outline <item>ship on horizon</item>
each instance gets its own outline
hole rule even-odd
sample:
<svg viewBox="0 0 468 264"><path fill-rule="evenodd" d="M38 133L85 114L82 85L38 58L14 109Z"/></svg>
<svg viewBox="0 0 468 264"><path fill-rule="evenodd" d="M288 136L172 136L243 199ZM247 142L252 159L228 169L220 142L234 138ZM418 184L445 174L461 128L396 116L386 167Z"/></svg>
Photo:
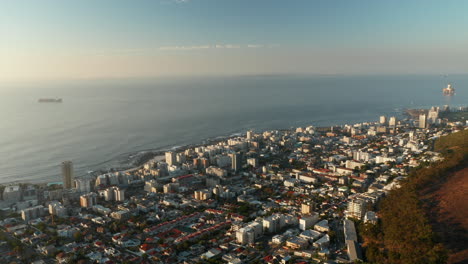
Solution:
<svg viewBox="0 0 468 264"><path fill-rule="evenodd" d="M63 102L62 98L41 98L37 101L40 103L61 103Z"/></svg>
<svg viewBox="0 0 468 264"><path fill-rule="evenodd" d="M455 91L455 89L450 85L452 84L448 84L446 88L443 89L443 95L447 96L451 96L454 95Z"/></svg>

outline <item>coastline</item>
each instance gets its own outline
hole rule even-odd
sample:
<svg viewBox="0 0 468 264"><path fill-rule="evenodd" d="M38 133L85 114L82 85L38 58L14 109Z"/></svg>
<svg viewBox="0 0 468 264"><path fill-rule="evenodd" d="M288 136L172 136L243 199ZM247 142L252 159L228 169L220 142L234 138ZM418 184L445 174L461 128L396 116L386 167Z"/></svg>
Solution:
<svg viewBox="0 0 468 264"><path fill-rule="evenodd" d="M204 146L216 143L240 136L245 134L247 132L238 132L236 133L230 133L230 135L218 136L201 140L201 142L182 145L176 145L163 148L139 150L139 151L121 154L119 155L126 155L128 160L126 163L118 167L112 167L107 169L103 168L88 172L88 175L82 175L74 178L77 179L89 176L93 177L110 172L129 172L140 169L147 161L160 157L158 159L164 160L165 156L163 155L168 151L183 151L187 149L200 146ZM52 181L48 180L40 181L42 180L34 181L11 181L0 183L0 186L6 186L24 184L28 184L41 186L53 184L61 184L60 178Z"/></svg>
<svg viewBox="0 0 468 264"><path fill-rule="evenodd" d="M215 144L230 139L245 135L248 130L240 132L230 133L227 135L218 136L205 139L200 142L183 145L177 145L163 148L142 150L120 155L128 155L129 162L118 167L106 169L102 168L94 171L89 171L88 176L94 177L111 172L129 172L137 170L143 167L144 164L153 159L160 157L163 161L165 157L164 154L168 151L184 151L187 149ZM63 183L59 179L52 181L39 181L35 182L27 181L13 181L0 183L0 186L4 186L24 184L29 184L41 186L53 184L59 184ZM328 130L332 127L341 126L346 124L341 124L339 125L335 125L316 127L319 131ZM271 130L287 131L292 129L292 127L286 128L273 129ZM87 177L87 175L75 177L77 179ZM133 158L132 156L138 156Z"/></svg>
<svg viewBox="0 0 468 264"><path fill-rule="evenodd" d="M238 132L230 133L227 135L223 135L207 138L202 140L197 143L193 143L182 145L177 145L154 149L147 149L129 153L120 154L120 156L124 155L127 156L125 163L115 167L107 168L102 168L88 173L88 176L95 177L102 174L112 172L129 172L140 169L147 162L155 158L164 159L164 153L171 150L176 151L184 151L188 149L200 146L204 146L213 144L233 138L241 136L246 134L247 130ZM46 185L52 183L59 183L60 179L52 181L48 180L38 180L37 182L27 181L12 181L0 183L0 186L4 186L21 184ZM429 111L426 109L411 109L407 108L405 109L401 109L397 115L397 118L413 118L417 113ZM343 126L349 124L348 122L343 122L345 123L326 126L316 127L319 130L326 130L336 126ZM292 127L287 128L283 128L271 129L274 130L286 131L292 129ZM81 175L75 178L81 178L86 177L86 175ZM373 122L371 121L362 121L365 122ZM378 117L376 114L376 120ZM263 131L269 130L267 129Z"/></svg>
<svg viewBox="0 0 468 264"><path fill-rule="evenodd" d="M114 167L107 169L104 168L89 172L88 175L77 176L75 179L83 178L87 176L96 177L96 176L111 172L130 172L139 169L148 161L156 157L164 157L164 153L171 150L174 151L184 151L188 149L200 146L204 146L218 143L229 139L238 137L246 134L247 130L241 132L229 133L229 135L223 135L209 138L202 140L197 143L193 143L182 145L177 145L163 148L142 150L125 154L119 154L122 155L127 155L128 163L118 167ZM51 183L61 183L60 179L52 181L39 181L35 182L27 181L13 181L0 183L0 186L4 186L24 184L29 184L41 186L50 184ZM328 126L315 127L319 130L328 130L332 127L343 126L350 123L345 123L343 124L336 124ZM292 129L292 127L288 128L284 128L270 129L272 130L287 131ZM130 158L133 156L138 156L135 158ZM364 121L368 123L372 121ZM310 124L308 125L312 126L314 125Z"/></svg>

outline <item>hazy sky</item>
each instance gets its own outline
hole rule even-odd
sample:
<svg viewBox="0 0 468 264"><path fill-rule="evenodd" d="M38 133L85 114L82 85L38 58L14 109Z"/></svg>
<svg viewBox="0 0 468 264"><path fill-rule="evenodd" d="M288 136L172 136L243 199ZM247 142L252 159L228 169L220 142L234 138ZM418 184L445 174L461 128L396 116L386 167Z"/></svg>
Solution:
<svg viewBox="0 0 468 264"><path fill-rule="evenodd" d="M15 80L148 77L174 75L220 75L289 73L298 74L357 74L468 73L468 1L434 0L322 0L123 0L2 0L0 7L0 81Z"/></svg>

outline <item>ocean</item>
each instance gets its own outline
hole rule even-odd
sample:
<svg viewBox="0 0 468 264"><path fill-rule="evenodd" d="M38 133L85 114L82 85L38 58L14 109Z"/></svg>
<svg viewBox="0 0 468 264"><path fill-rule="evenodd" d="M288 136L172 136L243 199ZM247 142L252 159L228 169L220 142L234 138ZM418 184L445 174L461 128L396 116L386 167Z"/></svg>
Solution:
<svg viewBox="0 0 468 264"><path fill-rule="evenodd" d="M0 84L0 184L16 181L37 183L61 181L60 163L65 160L73 160L76 177L85 175L90 171L122 166L136 153L148 150L161 150L183 145L199 143L210 138L244 132L249 129L257 131L311 125L318 126L339 125L367 121L377 121L380 115L401 116L404 108L425 108L444 105L465 106L468 101L468 75L449 76L303 76L273 75L265 76L210 77L111 80L86 80L63 82L41 82L33 84ZM441 90L450 82L456 88L456 94L452 97L444 97ZM62 98L64 103L37 103L38 98Z"/></svg>

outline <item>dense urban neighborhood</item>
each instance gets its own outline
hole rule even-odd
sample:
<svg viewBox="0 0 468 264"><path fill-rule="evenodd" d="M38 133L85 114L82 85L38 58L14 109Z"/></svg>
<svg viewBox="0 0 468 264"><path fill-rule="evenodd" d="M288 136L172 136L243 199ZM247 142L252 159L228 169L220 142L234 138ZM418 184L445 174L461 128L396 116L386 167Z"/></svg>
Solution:
<svg viewBox="0 0 468 264"><path fill-rule="evenodd" d="M74 177L72 160L61 163L62 182L47 184L8 184L1 188L0 263L224 263L235 264L258 263L353 263L367 261L360 233L361 227L376 225L379 221L379 203L391 191L399 188L412 170L443 160L444 156L433 148L436 139L467 129L466 121L451 121L440 117L450 112L467 111L463 108L450 110L434 107L412 119L381 116L378 122L373 122L327 127L311 126L260 132L253 131L201 145L177 148L155 157L136 168L124 171L110 171L104 174Z"/></svg>

